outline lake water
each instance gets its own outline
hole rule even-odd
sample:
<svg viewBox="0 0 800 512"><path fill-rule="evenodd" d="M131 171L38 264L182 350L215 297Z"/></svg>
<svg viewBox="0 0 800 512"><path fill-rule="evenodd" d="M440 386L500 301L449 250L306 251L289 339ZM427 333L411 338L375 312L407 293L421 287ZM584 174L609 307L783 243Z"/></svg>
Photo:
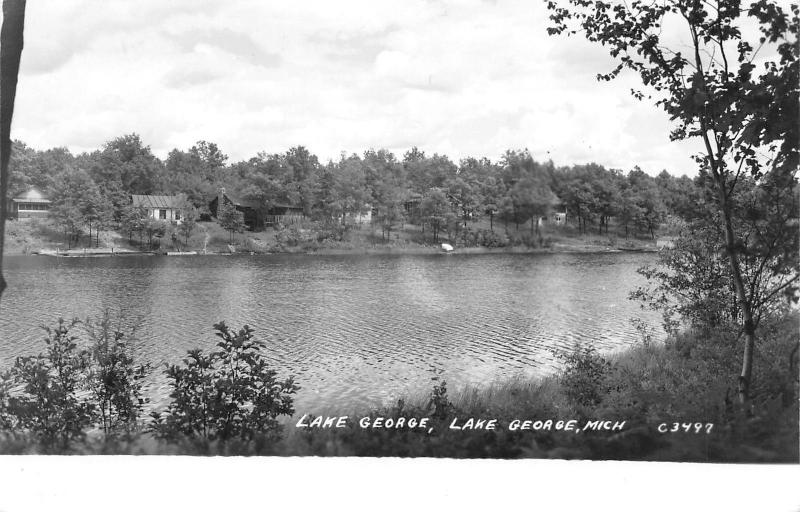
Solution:
<svg viewBox="0 0 800 512"><path fill-rule="evenodd" d="M236 328L248 323L268 348L266 353L281 375L294 374L301 388L296 401L297 411L321 413L376 406L405 395L419 395L430 390L433 378L445 378L449 388L546 373L559 363L554 353L572 348L577 341L609 351L637 342L640 337L629 320L637 316L657 328L660 319L627 298L629 291L645 282L635 269L656 259L653 254L603 253L599 254L523 254L399 256L333 256L295 255L187 257L129 256L109 258L5 257L4 265L9 286L0 303L0 363L7 367L16 356L37 353L43 349L41 325L51 325L60 317L96 317L106 308L122 316L128 325L138 324L135 356L154 363L178 362L191 347L211 348L216 341L211 325L221 320ZM152 378L150 393L163 403L166 382L158 370Z"/></svg>

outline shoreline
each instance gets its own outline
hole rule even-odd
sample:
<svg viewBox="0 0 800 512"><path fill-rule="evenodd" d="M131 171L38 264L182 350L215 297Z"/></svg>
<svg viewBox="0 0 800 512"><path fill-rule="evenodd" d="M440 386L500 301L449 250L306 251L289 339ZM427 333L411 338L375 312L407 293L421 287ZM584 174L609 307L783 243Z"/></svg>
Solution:
<svg viewBox="0 0 800 512"><path fill-rule="evenodd" d="M554 247L536 248L520 246L504 247L456 247L454 251L447 253L435 246L334 248L323 248L311 250L273 251L248 251L244 250L235 252L190 250L191 251L140 251L122 248L94 248L72 249L64 251L47 249L28 251L5 251L3 256L41 256L79 258L130 256L176 256L181 257L228 256L311 255L329 256L350 255L402 255L417 256L438 254L447 255L524 254L581 254L604 253L659 253L656 247L643 247L632 249L588 244L578 245L554 244Z"/></svg>
<svg viewBox="0 0 800 512"><path fill-rule="evenodd" d="M645 253L654 254L659 252L655 249L645 249L633 251L615 248L571 248L553 249L531 248L470 248L457 249L450 253L445 253L435 248L393 249L327 249L308 251L256 252L243 251L234 253L210 251L204 253L199 251L171 251L167 252L122 250L112 252L108 250L91 250L76 252L68 251L33 251L26 253L17 251L5 252L3 256L15 257L44 256L60 258L89 258L143 256L197 257L238 256L282 256L286 255L319 256L343 256L347 255L368 256L395 255L421 256L432 255L482 255L505 254L586 254L609 253Z"/></svg>
<svg viewBox="0 0 800 512"><path fill-rule="evenodd" d="M8 226L4 254L11 256L40 255L63 257L103 257L129 255L207 256L230 255L273 255L292 254L315 255L426 255L443 253L441 243L451 244L456 249L450 254L535 254L633 252L659 252L658 238L623 237L616 233L578 233L566 228L547 231L533 244L527 231L496 230L497 239L483 246L485 240L442 237L435 244L414 225L398 231L388 240L376 236L374 230L361 228L350 230L347 235L336 236L316 228L255 232L247 232L235 237L232 244L227 233L215 222L199 223L194 235L179 241L173 237L172 243L162 240L158 249L153 250L139 239L139 243L112 230L105 232L88 246L67 249L65 241L49 224L17 222ZM659 233L659 238L670 235ZM88 240L83 237L81 246Z"/></svg>

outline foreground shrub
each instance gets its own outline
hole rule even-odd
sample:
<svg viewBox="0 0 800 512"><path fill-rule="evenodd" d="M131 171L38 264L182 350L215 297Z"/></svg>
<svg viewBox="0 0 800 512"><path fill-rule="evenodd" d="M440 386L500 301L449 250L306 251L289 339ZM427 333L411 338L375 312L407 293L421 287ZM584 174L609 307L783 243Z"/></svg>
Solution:
<svg viewBox="0 0 800 512"><path fill-rule="evenodd" d="M142 396L142 381L147 373L147 365L135 366L127 344L128 339L121 329L113 328L110 314L106 311L97 323L87 319L85 332L91 342L81 348L76 326L81 323L75 319L68 323L62 318L54 328L46 327L46 351L37 355L17 358L12 367L0 376L0 429L4 442L1 451L60 453L73 451L92 429L101 429L105 441L115 436L138 432L140 414L143 406L148 400Z"/></svg>
<svg viewBox="0 0 800 512"><path fill-rule="evenodd" d="M154 412L151 427L158 437L170 441L194 439L203 443L211 441L248 441L270 435L276 438L280 430L278 416L294 414L293 396L299 388L294 384L292 376L282 382L276 379L276 372L268 368L266 360L260 352L264 344L253 339L253 330L246 325L237 332L222 322L214 326L221 341L216 346L220 349L205 355L200 349L190 350L182 365L169 365L165 372L171 383L170 404L164 413Z"/></svg>
<svg viewBox="0 0 800 512"><path fill-rule="evenodd" d="M594 347L576 347L574 351L567 354L559 356L563 361L565 365L560 377L565 395L570 401L583 406L591 406L599 404L608 390L606 381L611 369L611 363L598 353Z"/></svg>
<svg viewBox="0 0 800 512"><path fill-rule="evenodd" d="M9 422L14 429L22 429L32 433L47 451L54 448L64 450L73 441L84 437L86 429L92 425L96 411L95 405L79 395L85 381L85 373L90 364L90 353L78 348L76 342L78 338L70 333L78 322L74 320L69 324L60 318L55 328L46 328L47 335L44 340L47 346L46 352L35 356L17 358L7 378L14 384L21 386L21 390L9 394L7 399Z"/></svg>
<svg viewBox="0 0 800 512"><path fill-rule="evenodd" d="M149 398L143 396L142 389L144 380L150 370L150 364L136 365L129 344L133 339L125 334L119 327L115 327L107 310L98 322L87 321L86 328L91 342L91 363L87 375L87 384L99 413L101 426L106 437L129 433L138 430L140 415L145 404L149 402Z"/></svg>

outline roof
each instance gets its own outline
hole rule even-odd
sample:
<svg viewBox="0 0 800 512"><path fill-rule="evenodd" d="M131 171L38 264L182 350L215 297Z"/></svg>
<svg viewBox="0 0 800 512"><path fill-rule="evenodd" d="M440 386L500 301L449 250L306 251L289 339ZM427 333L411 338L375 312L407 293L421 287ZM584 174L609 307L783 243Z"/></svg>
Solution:
<svg viewBox="0 0 800 512"><path fill-rule="evenodd" d="M248 199L242 199L225 191L224 195L234 206L246 207L254 209L259 209L262 205L258 200ZM302 210L301 206L292 205L284 203L277 203L269 205L273 208L282 208L298 210Z"/></svg>
<svg viewBox="0 0 800 512"><path fill-rule="evenodd" d="M182 208L186 200L185 195L181 194L169 196L165 195L132 195L132 202L134 207L157 208Z"/></svg>
<svg viewBox="0 0 800 512"><path fill-rule="evenodd" d="M554 207L563 205L563 202L560 197L553 192L551 190L550 195L550 206Z"/></svg>
<svg viewBox="0 0 800 512"><path fill-rule="evenodd" d="M50 203L51 201L47 199L44 195L35 188L31 188L25 193L15 197L12 200L12 202L40 203Z"/></svg>
<svg viewBox="0 0 800 512"><path fill-rule="evenodd" d="M251 208L255 209L260 206L259 202L255 200L248 200L242 199L233 195L228 192L223 193L227 199L230 200L233 205L238 206Z"/></svg>

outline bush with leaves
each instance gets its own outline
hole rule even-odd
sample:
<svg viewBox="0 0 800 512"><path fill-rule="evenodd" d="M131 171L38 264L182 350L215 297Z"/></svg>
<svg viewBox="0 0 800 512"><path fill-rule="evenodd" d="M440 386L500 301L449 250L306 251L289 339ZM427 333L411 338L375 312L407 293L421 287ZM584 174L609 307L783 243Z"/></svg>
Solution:
<svg viewBox="0 0 800 512"><path fill-rule="evenodd" d="M427 408L431 413L431 417L435 420L440 421L444 421L448 419L455 409L447 394L447 390L446 381L442 380L440 384L433 386Z"/></svg>
<svg viewBox="0 0 800 512"><path fill-rule="evenodd" d="M86 329L91 345L87 347L79 346L80 338L74 333L79 322L76 318L69 322L60 319L54 328L45 327L47 351L38 355L17 358L13 366L0 376L0 431L24 440L24 451L64 452L74 449L93 428L100 428L106 440L120 434L131 434L138 431L140 413L147 399L142 397L142 382L147 373L148 365L135 365L123 332L118 328L112 328L110 315L106 312L97 323L87 320Z"/></svg>
<svg viewBox="0 0 800 512"><path fill-rule="evenodd" d="M608 392L607 379L611 370L611 363L597 352L594 347L585 347L577 346L573 352L559 356L566 364L560 376L566 397L571 401L582 406L593 406L599 404L602 400L604 395Z"/></svg>
<svg viewBox="0 0 800 512"><path fill-rule="evenodd" d="M99 420L104 434L108 437L136 432L139 428L139 418L144 406L150 400L142 395L143 382L150 370L150 364L136 365L131 350L132 335L127 335L118 327L113 326L111 318L107 310L97 322L86 321L86 329L92 344L90 351L92 363L88 369L86 383L98 408Z"/></svg>
<svg viewBox="0 0 800 512"><path fill-rule="evenodd" d="M226 201L222 201L218 207L217 216L219 224L222 228L229 232L229 242L232 243L234 242L235 233L243 233L247 227L244 218L243 212L235 208L233 205Z"/></svg>
<svg viewBox="0 0 800 512"><path fill-rule="evenodd" d="M253 338L253 330L246 325L237 332L222 322L214 326L221 341L217 343L218 350L207 354L198 349L189 351L182 365L169 365L165 372L171 383L170 403L166 411L153 413L152 430L161 438L172 441L187 438L205 441L247 441L277 434L280 430L279 415L291 416L294 412L292 396L299 388L290 377L282 381L276 379L276 372L269 368L261 351L263 344Z"/></svg>
<svg viewBox="0 0 800 512"><path fill-rule="evenodd" d="M34 435L46 450L68 448L71 442L84 437L86 429L92 425L96 411L94 404L82 397L85 371L90 366L90 353L77 347L77 337L70 332L78 324L77 319L68 324L60 318L55 328L46 328L47 335L44 340L47 345L46 353L35 356L18 357L10 371L10 379L15 384L21 385L19 392L12 393L7 397L8 407L14 429L27 431Z"/></svg>
<svg viewBox="0 0 800 512"><path fill-rule="evenodd" d="M196 208L190 204L185 204L183 211L183 217L181 222L178 226L178 233L183 237L184 245L188 247L189 243L189 239L197 226L197 221L199 214Z"/></svg>

